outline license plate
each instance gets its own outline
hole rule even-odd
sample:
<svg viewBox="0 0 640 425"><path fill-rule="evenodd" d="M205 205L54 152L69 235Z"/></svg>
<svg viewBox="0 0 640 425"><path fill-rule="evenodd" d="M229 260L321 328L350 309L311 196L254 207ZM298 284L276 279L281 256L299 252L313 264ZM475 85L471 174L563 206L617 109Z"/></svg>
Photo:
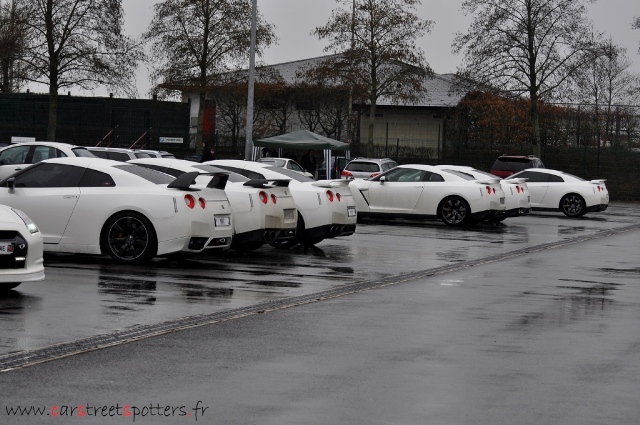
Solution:
<svg viewBox="0 0 640 425"><path fill-rule="evenodd" d="M230 216L215 216L214 218L216 227L229 226L230 224Z"/></svg>
<svg viewBox="0 0 640 425"><path fill-rule="evenodd" d="M295 210L293 209L285 209L284 212L284 218L287 219L294 219L295 217Z"/></svg>
<svg viewBox="0 0 640 425"><path fill-rule="evenodd" d="M348 217L352 217L356 216L356 208L354 207L348 207Z"/></svg>
<svg viewBox="0 0 640 425"><path fill-rule="evenodd" d="M13 243L0 243L0 255L8 255L13 254L14 251L14 247Z"/></svg>

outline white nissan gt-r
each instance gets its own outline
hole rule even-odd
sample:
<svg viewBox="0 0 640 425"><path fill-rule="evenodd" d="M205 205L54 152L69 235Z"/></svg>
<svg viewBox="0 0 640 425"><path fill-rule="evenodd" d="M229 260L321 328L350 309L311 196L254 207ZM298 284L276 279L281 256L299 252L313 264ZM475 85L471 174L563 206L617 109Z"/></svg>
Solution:
<svg viewBox="0 0 640 425"><path fill-rule="evenodd" d="M287 241L295 237L297 218L296 206L289 187L290 179L272 180L252 180L242 175L225 170L210 164L200 164L185 160L158 158L132 160L128 162L145 167L151 168L176 177L188 172L194 171L211 175L223 174L229 177L225 189L232 210L234 229L234 234L231 248L241 251L251 251L267 243ZM196 187L202 188L203 197L207 190L206 185L211 178L203 175L197 178Z"/></svg>
<svg viewBox="0 0 640 425"><path fill-rule="evenodd" d="M206 163L234 172L241 174L251 179L277 180L282 179L291 179L289 186L298 211L298 218L296 235L293 240L281 242L275 242L271 244L278 247L289 247L299 243L303 245L313 245L327 238L350 235L354 233L357 221L356 206L346 180L324 180L318 181L287 169L274 167L263 163L239 160L213 160Z"/></svg>
<svg viewBox="0 0 640 425"><path fill-rule="evenodd" d="M576 176L556 170L537 168L523 170L507 178L507 180L518 179L526 179L528 187L531 193L531 205L533 210L544 211L560 211L569 217L578 217L590 212L603 211L607 209L609 201L609 193L604 179L597 179L588 181Z"/></svg>
<svg viewBox="0 0 640 425"><path fill-rule="evenodd" d="M478 180L468 175L454 171L446 171L433 166L417 164L399 166L368 180L351 180L350 187L355 198L359 217L424 218L440 219L449 226L459 226L468 223L502 216L505 211L505 196L498 177Z"/></svg>
<svg viewBox="0 0 640 425"><path fill-rule="evenodd" d="M515 179L507 180L501 179L500 183L505 194L505 211L504 215L488 220L495 221L501 221L509 217L514 217L527 214L531 211L530 199L531 199L530 193L525 179ZM484 171L467 166L453 165L435 165L439 169L456 171L467 174L478 180L495 179L499 177Z"/></svg>
<svg viewBox="0 0 640 425"><path fill-rule="evenodd" d="M124 263L136 263L149 260L157 255L180 253L197 253L208 247L228 248L232 237L232 227L230 209L227 202L224 210L218 210L216 206L209 203L191 185L197 173L189 173L179 179L135 165L97 158L59 158L41 162L0 181L0 203L22 210L37 223L43 235L45 251L97 254L107 253L117 261Z"/></svg>
<svg viewBox="0 0 640 425"><path fill-rule="evenodd" d="M24 212L4 205L0 205L0 292L15 288L22 282L42 281L45 277L43 259L43 238L38 227Z"/></svg>

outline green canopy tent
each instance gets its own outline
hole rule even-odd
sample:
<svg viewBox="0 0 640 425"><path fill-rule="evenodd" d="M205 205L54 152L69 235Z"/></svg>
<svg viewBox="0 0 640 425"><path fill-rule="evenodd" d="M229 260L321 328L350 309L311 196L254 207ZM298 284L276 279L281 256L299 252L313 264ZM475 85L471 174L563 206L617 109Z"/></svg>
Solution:
<svg viewBox="0 0 640 425"><path fill-rule="evenodd" d="M254 147L253 156L254 161L258 156L259 148L269 147L302 150L324 150L324 160L327 170L327 176L330 176L331 158L331 151L349 151L351 145L312 132L307 130L298 130L286 134L255 140L253 142Z"/></svg>

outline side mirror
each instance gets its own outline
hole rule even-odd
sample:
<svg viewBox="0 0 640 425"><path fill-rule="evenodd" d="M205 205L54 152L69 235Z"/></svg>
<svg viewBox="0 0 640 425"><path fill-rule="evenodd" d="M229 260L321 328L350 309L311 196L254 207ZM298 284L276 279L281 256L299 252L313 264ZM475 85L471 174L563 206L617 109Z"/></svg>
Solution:
<svg viewBox="0 0 640 425"><path fill-rule="evenodd" d="M15 186L15 177L9 177L6 182L8 187L10 190L14 190Z"/></svg>
<svg viewBox="0 0 640 425"><path fill-rule="evenodd" d="M384 184L385 180L386 182L386 178L385 176L381 176L379 180L381 184Z"/></svg>

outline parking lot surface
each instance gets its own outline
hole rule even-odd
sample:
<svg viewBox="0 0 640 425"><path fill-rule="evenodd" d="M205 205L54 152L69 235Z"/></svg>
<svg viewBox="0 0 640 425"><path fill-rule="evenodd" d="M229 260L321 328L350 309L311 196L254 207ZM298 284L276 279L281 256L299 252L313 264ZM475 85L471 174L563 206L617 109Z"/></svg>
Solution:
<svg viewBox="0 0 640 425"><path fill-rule="evenodd" d="M111 348L95 351L85 346L83 355L61 354L62 359L0 373L3 388L12 388L1 406L72 403L195 405L200 401L209 408L206 423L317 424L336 423L492 423L565 423L569 424L636 423L640 413L634 399L640 387L638 314L640 298L638 265L640 213L635 205L613 204L607 212L572 220L556 214L537 214L507 221L505 226L479 226L468 229L448 229L439 223L371 222L360 225L353 237L322 242L317 248L280 251L264 248L250 255L233 254L218 258L202 257L183 263L158 261L145 268L117 268L106 259L71 256L47 256L47 279L41 284L24 285L0 303L4 358L15 353L37 353L42 347L173 322L181 332L171 332L170 326L126 345L116 341ZM177 325L183 317L202 317L227 311L245 312L192 326ZM0 410L1 423L51 423L51 417L11 416ZM176 417L138 416L139 423L176 423ZM107 418L84 417L82 423L111 423ZM250 309L272 304L274 308Z"/></svg>

